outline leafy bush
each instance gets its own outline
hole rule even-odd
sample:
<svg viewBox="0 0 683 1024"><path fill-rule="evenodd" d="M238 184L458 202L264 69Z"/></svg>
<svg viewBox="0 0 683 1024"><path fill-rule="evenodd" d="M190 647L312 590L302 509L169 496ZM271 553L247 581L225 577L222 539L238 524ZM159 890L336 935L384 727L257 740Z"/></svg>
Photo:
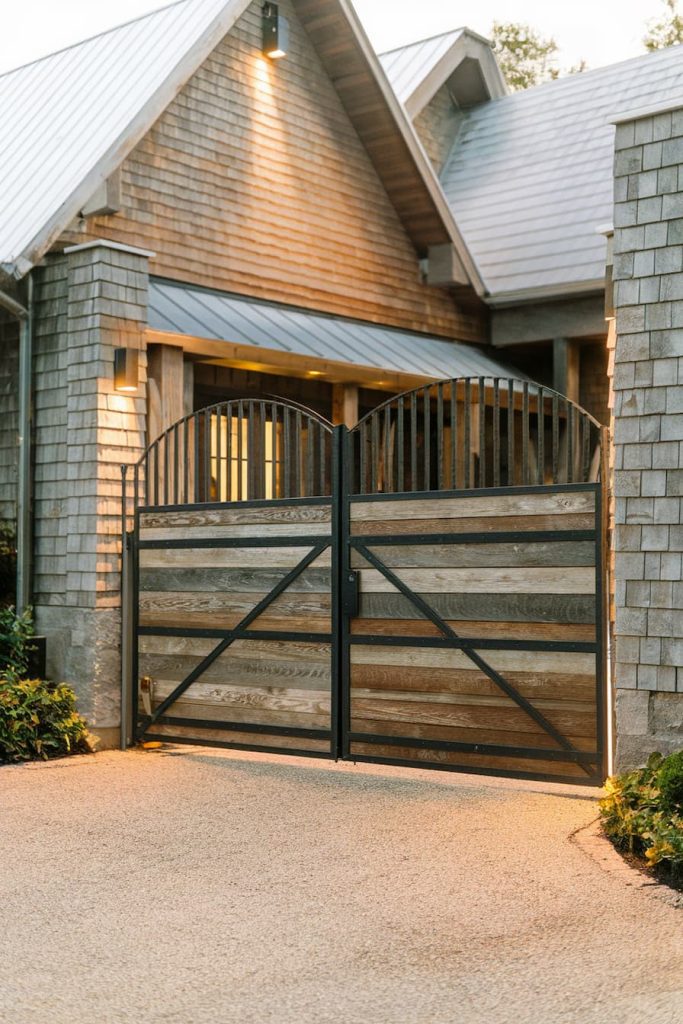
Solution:
<svg viewBox="0 0 683 1024"><path fill-rule="evenodd" d="M57 685L38 680L24 680L0 680L0 762L12 762L92 751L92 746L85 722L76 711L74 692L64 684Z"/></svg>
<svg viewBox="0 0 683 1024"><path fill-rule="evenodd" d="M661 754L652 754L645 767L608 779L606 785L607 795L599 804L606 833L618 847L645 857L649 864L677 878L683 873L683 750L664 759Z"/></svg>
<svg viewBox="0 0 683 1024"><path fill-rule="evenodd" d="M10 607L0 609L0 678L15 681L27 675L30 655L33 649L31 638L34 634L33 622L31 610L27 609L20 615L16 614L14 608Z"/></svg>
<svg viewBox="0 0 683 1024"><path fill-rule="evenodd" d="M65 684L56 685L42 680L25 678L32 649L31 639L34 633L30 609L19 615L10 607L0 610L0 763L51 757L90 751L93 747L85 722L76 710L74 692Z"/></svg>

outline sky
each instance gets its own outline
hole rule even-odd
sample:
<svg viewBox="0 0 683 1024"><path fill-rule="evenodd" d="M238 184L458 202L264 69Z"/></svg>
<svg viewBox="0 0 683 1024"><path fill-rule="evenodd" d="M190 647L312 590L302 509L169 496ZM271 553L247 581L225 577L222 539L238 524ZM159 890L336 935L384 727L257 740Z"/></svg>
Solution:
<svg viewBox="0 0 683 1024"><path fill-rule="evenodd" d="M643 54L642 38L649 20L659 18L665 9L662 0L476 0L476 4L468 0L352 0L375 48L381 51L458 27L466 26L484 35L488 34L493 20L523 22L531 25L544 36L553 36L561 50L557 62L561 68L577 64L582 58L592 68ZM20 0L0 0L0 73L23 64L164 5L163 0Z"/></svg>

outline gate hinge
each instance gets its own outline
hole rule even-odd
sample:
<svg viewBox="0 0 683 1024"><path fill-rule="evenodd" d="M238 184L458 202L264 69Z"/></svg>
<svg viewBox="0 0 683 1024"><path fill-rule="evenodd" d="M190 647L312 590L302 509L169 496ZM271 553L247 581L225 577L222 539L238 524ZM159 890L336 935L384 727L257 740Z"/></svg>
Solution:
<svg viewBox="0 0 683 1024"><path fill-rule="evenodd" d="M140 680L140 694L146 715L151 717L153 712L154 683L151 677L147 676L143 676Z"/></svg>
<svg viewBox="0 0 683 1024"><path fill-rule="evenodd" d="M360 572L349 569L342 574L341 602L343 614L352 618L357 617L359 610Z"/></svg>

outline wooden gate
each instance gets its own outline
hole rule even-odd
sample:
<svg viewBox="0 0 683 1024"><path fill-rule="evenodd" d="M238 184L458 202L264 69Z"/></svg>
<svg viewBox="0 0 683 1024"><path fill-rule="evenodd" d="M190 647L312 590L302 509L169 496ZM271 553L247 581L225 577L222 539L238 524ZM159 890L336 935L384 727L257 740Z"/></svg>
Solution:
<svg viewBox="0 0 683 1024"><path fill-rule="evenodd" d="M136 656L136 738L166 739L527 777L600 784L605 775L605 557L604 432L587 414L557 394L524 382L480 379L438 383L390 400L348 431L295 406L254 401L219 405L180 422L151 447L135 475Z"/></svg>

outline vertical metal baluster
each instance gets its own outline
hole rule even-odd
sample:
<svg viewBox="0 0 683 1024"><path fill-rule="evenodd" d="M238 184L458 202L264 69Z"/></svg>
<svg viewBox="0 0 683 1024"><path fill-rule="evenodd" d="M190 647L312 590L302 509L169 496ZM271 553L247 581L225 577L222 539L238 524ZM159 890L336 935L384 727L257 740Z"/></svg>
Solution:
<svg viewBox="0 0 683 1024"><path fill-rule="evenodd" d="M306 434L307 440L307 461L306 484L306 495L310 497L315 495L314 477L315 469L315 430L314 432L315 421L308 417Z"/></svg>
<svg viewBox="0 0 683 1024"><path fill-rule="evenodd" d="M397 435L396 439L397 459L397 490L402 493L405 487L404 468L404 461L405 457L404 448L404 396L402 395L398 398L397 415Z"/></svg>
<svg viewBox="0 0 683 1024"><path fill-rule="evenodd" d="M574 478L574 406L567 400L566 404L567 416L567 483L572 483Z"/></svg>
<svg viewBox="0 0 683 1024"><path fill-rule="evenodd" d="M464 471L464 488L469 490L472 486L472 464L471 441L471 404L472 400L471 389L471 378L465 379L464 393Z"/></svg>
<svg viewBox="0 0 683 1024"><path fill-rule="evenodd" d="M523 382L522 410L522 482L524 486L528 486L530 482L529 473L529 387L528 382Z"/></svg>
<svg viewBox="0 0 683 1024"><path fill-rule="evenodd" d="M423 424L424 463L423 490L428 492L431 488L431 422L430 418L431 410L431 386L427 386L423 392L423 415L424 419Z"/></svg>
<svg viewBox="0 0 683 1024"><path fill-rule="evenodd" d="M590 467L590 435L591 425L587 416L583 413L582 418L582 482L588 482Z"/></svg>
<svg viewBox="0 0 683 1024"><path fill-rule="evenodd" d="M215 474L216 484L216 501L223 501L222 477L222 437L221 439L222 417L221 406L216 407L215 418L216 442L215 458L216 476Z"/></svg>
<svg viewBox="0 0 683 1024"><path fill-rule="evenodd" d="M259 454L256 447L256 402L250 401L247 406L247 489L246 500L255 500L258 496L257 482L258 470Z"/></svg>
<svg viewBox="0 0 683 1024"><path fill-rule="evenodd" d="M283 410L284 457L283 462L283 476L284 498L291 497L292 470L291 461L291 432L290 425L291 415L288 407L284 405Z"/></svg>
<svg viewBox="0 0 683 1024"><path fill-rule="evenodd" d="M295 472L294 487L294 496L298 498L302 496L302 491L303 445L302 416L300 411L296 409L295 416L295 442L294 449L295 461L294 468Z"/></svg>
<svg viewBox="0 0 683 1024"><path fill-rule="evenodd" d="M321 496L326 495L325 474L325 468L327 448L327 432L322 424L318 422L319 452L319 487L317 493Z"/></svg>
<svg viewBox="0 0 683 1024"><path fill-rule="evenodd" d="M559 446L559 397L557 393L554 393L552 399L552 465L553 483L556 484L558 480Z"/></svg>
<svg viewBox="0 0 683 1024"><path fill-rule="evenodd" d="M391 447L390 443L391 425L391 419L390 406L386 404L384 412L384 436L383 449L384 475L383 489L385 493L390 493L392 489L391 482Z"/></svg>
<svg viewBox="0 0 683 1024"><path fill-rule="evenodd" d="M210 464L211 432L211 417L209 412L205 412L204 417L203 457L204 471L204 478L203 501L207 503L210 499L210 487L211 481Z"/></svg>
<svg viewBox="0 0 683 1024"><path fill-rule="evenodd" d="M410 460L411 466L411 472L410 491L418 491L417 468L417 396L414 391L410 396L410 410L411 414L410 433L410 442L411 456Z"/></svg>
<svg viewBox="0 0 683 1024"><path fill-rule="evenodd" d="M450 410L451 432L450 458L451 470L451 489L457 489L457 441L458 437L457 416L457 385L455 379L450 382Z"/></svg>
<svg viewBox="0 0 683 1024"><path fill-rule="evenodd" d="M227 403L225 407L226 431L226 501L231 503L234 499L232 482L233 442L232 433L233 415L234 407L232 403Z"/></svg>
<svg viewBox="0 0 683 1024"><path fill-rule="evenodd" d="M349 482L351 493L367 493L367 421L364 420L361 424L358 434L359 454L358 465L359 463L359 478L357 482L355 479L355 460L352 460L352 464L348 467L351 477Z"/></svg>
<svg viewBox="0 0 683 1024"><path fill-rule="evenodd" d="M500 487L500 382L498 378L495 378L493 384L493 487Z"/></svg>
<svg viewBox="0 0 683 1024"><path fill-rule="evenodd" d="M444 489L444 415L443 392L443 383L437 384L437 489L440 491Z"/></svg>
<svg viewBox="0 0 683 1024"><path fill-rule="evenodd" d="M277 415L277 406L273 402L271 405L271 455L272 459L271 466L271 498L275 499L281 496L278 490L277 472L278 466L278 458Z"/></svg>
<svg viewBox="0 0 683 1024"><path fill-rule="evenodd" d="M190 504L189 487L189 466L190 462L189 449L189 418L185 417L183 424L183 475L182 504Z"/></svg>
<svg viewBox="0 0 683 1024"><path fill-rule="evenodd" d="M539 386L538 393L537 432L538 442L538 460L537 483L542 486L545 481L545 407L545 402L544 389Z"/></svg>
<svg viewBox="0 0 683 1024"><path fill-rule="evenodd" d="M133 511L135 512L139 506L139 466L140 465L136 464L134 470L134 485L133 489L134 499L134 507ZM148 498L146 492L146 498L145 503L148 504Z"/></svg>
<svg viewBox="0 0 683 1024"><path fill-rule="evenodd" d="M239 400L237 408L237 484L237 501L243 501L243 461L244 463L243 438L244 408L242 400Z"/></svg>
<svg viewBox="0 0 683 1024"><path fill-rule="evenodd" d="M377 493L378 487L378 463L380 456L379 421L377 413L373 413L371 421L371 453L370 457L371 463L370 467L371 471L371 493Z"/></svg>
<svg viewBox="0 0 683 1024"><path fill-rule="evenodd" d="M479 417L479 474L478 485L481 489L486 487L486 383L486 379L480 376L479 381L479 393L478 397Z"/></svg>
<svg viewBox="0 0 683 1024"><path fill-rule="evenodd" d="M257 466L255 471L257 490L257 497L265 500L266 494L266 479L267 469L265 455L266 457L266 441L267 423L265 401L260 401L258 405L258 453Z"/></svg>
<svg viewBox="0 0 683 1024"><path fill-rule="evenodd" d="M173 429L174 472L173 479L173 504L178 506L179 500L179 477L180 469L179 446L179 437L180 429L178 424Z"/></svg>
<svg viewBox="0 0 683 1024"><path fill-rule="evenodd" d="M169 505L169 479L170 475L169 471L170 455L170 433L167 429L164 434L164 474L163 489L164 505Z"/></svg>
<svg viewBox="0 0 683 1024"><path fill-rule="evenodd" d="M515 420L515 414L514 379L508 379L508 406L507 425L508 435L507 442L508 456L507 485L510 486L514 485L515 479L515 438L514 434Z"/></svg>
<svg viewBox="0 0 683 1024"><path fill-rule="evenodd" d="M154 446L154 463L155 467L154 476L154 502L155 506L159 506L159 444L157 440Z"/></svg>
<svg viewBox="0 0 683 1024"><path fill-rule="evenodd" d="M200 430L199 426L200 422L199 413L193 414L193 429L194 435L193 439L194 457L194 502L199 504L200 498L200 459L199 455L200 447Z"/></svg>

